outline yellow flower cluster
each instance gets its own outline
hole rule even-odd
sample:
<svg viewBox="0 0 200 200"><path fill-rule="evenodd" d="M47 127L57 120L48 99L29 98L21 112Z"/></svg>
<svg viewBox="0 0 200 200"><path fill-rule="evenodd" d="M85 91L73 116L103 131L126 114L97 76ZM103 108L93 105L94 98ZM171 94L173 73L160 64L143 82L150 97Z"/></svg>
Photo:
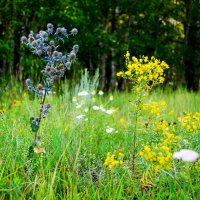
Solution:
<svg viewBox="0 0 200 200"><path fill-rule="evenodd" d="M104 163L105 166L109 166L107 167L111 170L114 166L118 165L122 165L124 164L123 160L124 156L124 154L120 152L117 153L117 151L114 151L112 155L109 151L107 154L106 159Z"/></svg>
<svg viewBox="0 0 200 200"><path fill-rule="evenodd" d="M186 116L180 117L178 119L180 123L181 121L181 126L185 128L186 128L187 131L191 133L195 133L196 131L200 129L200 112L197 112L193 114L192 113L188 113L184 115Z"/></svg>
<svg viewBox="0 0 200 200"><path fill-rule="evenodd" d="M156 133L160 133L162 138L161 138L159 143L151 148L148 145L144 146L143 150L138 154L143 157L146 160L153 163L154 164L154 168L157 172L159 169L170 170L171 168L172 152L172 148L176 145L177 145L178 140L180 140L180 136L176 136L174 133L175 131L175 127L174 129L175 124L173 123L168 123L167 121L163 120L161 120L158 124L156 121L155 126L156 127L155 129Z"/></svg>
<svg viewBox="0 0 200 200"><path fill-rule="evenodd" d="M169 68L165 61L161 61L152 56L150 59L146 56L143 56L140 58L139 59L133 56L131 60L130 58L130 54L128 51L125 56L126 60L127 71L123 72L121 71L117 73L117 76L123 77L134 81L135 85L141 84L147 86L147 85L150 81L152 87L153 86L164 82L164 70Z"/></svg>
<svg viewBox="0 0 200 200"><path fill-rule="evenodd" d="M149 146L145 145L143 151L142 151L138 154L144 158L144 159L153 163L154 163L154 168L157 172L160 169L170 170L171 168L171 163L172 155L171 150L167 145L163 145L161 142L161 144L152 148L152 150Z"/></svg>
<svg viewBox="0 0 200 200"><path fill-rule="evenodd" d="M160 113L166 109L167 103L163 100L162 100L158 102L153 101L149 103L151 104L147 105L144 104L143 106L143 110L147 111L151 111L148 113L158 116L160 116Z"/></svg>

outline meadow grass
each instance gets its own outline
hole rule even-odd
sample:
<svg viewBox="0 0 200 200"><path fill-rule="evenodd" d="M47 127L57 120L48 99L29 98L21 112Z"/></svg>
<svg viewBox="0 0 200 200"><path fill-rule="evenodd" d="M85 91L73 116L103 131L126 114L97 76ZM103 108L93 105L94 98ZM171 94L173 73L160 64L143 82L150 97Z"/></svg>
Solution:
<svg viewBox="0 0 200 200"><path fill-rule="evenodd" d="M51 110L46 119L42 121L39 133L41 137L40 147L45 147L46 154L35 154L31 165L28 160L28 150L33 138L33 134L30 129L29 118L38 113L38 100L19 88L6 93L1 99L0 130L0 199L120 199L198 199L200 185L199 183L200 177L199 173L200 165L200 161L193 163L186 163L171 159L172 169L155 171L153 163L146 161L143 157L139 156L139 151L147 144L158 143L161 138L150 126L157 118L147 111L142 112L139 121L137 148L136 168L132 172L131 163L131 156L133 148L133 140L134 122L133 117L134 109L130 102L134 96L132 93L124 92L125 93L116 92L109 94L105 94L101 96L97 94L93 96L94 99L86 97L77 97L82 104L82 108L77 108L78 104L72 101L72 93L67 86L63 86L63 95L59 96L52 94L47 97L52 106ZM165 100L167 105L162 114L164 120L171 123L176 122L176 134L181 137L173 149L175 151L186 148L200 152L200 132L199 128L195 133L188 132L181 124L178 120L178 116L184 116L183 112L190 113L200 112L200 97L199 93L190 93L183 89L175 91L169 90L162 91L158 89L153 91L147 99L147 104L153 101L157 101ZM108 152L113 152L115 151L124 153L123 164L114 166L111 170L104 164ZM101 106L107 110L116 110L111 114L107 114L101 110L93 110L94 105ZM111 133L107 133L106 129L111 127L115 130ZM148 130L145 124L147 119L150 127ZM112 94L113 100L108 100ZM82 114L82 118L77 119Z"/></svg>

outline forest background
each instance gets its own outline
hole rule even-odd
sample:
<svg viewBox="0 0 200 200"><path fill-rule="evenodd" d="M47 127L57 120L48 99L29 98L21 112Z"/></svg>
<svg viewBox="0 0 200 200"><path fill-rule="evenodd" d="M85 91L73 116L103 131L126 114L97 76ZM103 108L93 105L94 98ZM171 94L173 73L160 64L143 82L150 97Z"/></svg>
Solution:
<svg viewBox="0 0 200 200"><path fill-rule="evenodd" d="M159 59L164 60L169 64L170 68L167 75L165 84L174 87L183 86L195 91L200 90L200 5L199 0L103 0L50 0L46 1L40 0L1 0L0 5L0 83L4 84L12 79L16 79L23 83L27 77L36 80L40 79L41 70L45 67L42 60L21 48L20 41L21 36L28 35L31 31L36 32L45 28L47 23L51 22L56 26L62 26L66 27L70 30L75 27L79 29L79 34L72 40L67 40L63 48L68 50L75 43L79 44L80 48L77 61L73 65L72 69L66 72L66 77L73 83L80 78L81 69L87 68L92 75L98 68L100 72L100 89L106 90L125 89L127 84L124 80L116 77L116 73L125 68L125 62L124 55L128 49L131 53L131 55L138 56L142 55L149 56L154 56Z"/></svg>

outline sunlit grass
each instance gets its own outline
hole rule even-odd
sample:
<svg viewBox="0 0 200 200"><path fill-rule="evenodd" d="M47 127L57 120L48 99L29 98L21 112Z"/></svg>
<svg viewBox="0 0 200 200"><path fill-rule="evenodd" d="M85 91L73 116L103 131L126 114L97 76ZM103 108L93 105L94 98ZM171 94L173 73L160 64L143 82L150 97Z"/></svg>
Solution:
<svg viewBox="0 0 200 200"><path fill-rule="evenodd" d="M72 102L72 98L74 94L70 96L70 91L64 88L64 95L59 97L55 94L49 95L48 100L52 106L49 114L46 119L42 121L39 133L41 137L40 147L46 148L46 155L36 154L31 167L28 163L28 149L32 142L33 134L30 129L29 118L37 114L38 110L38 101L26 93L22 91L18 93L10 91L10 95L5 95L2 99L2 108L4 105L4 111L0 116L0 195L1 199L26 199L30 198L37 199L132 199L153 199L157 198L166 199L197 199L199 186L199 173L200 165L199 160L196 164L184 163L180 161L172 161L173 169L168 171L162 170L156 173L153 169L153 166L137 154L136 171L133 173L130 166L133 141L132 137L133 127L133 107L130 102L133 98L132 93L123 93L115 92L112 94L104 94L103 96L95 95L96 101L76 109L76 102ZM199 141L200 143L199 130L195 133L189 133L181 127L177 119L179 116L183 116L183 112L200 112L200 95L197 93L189 93L183 89L176 91L167 91L157 90L153 91L146 102L165 100L167 104L164 118L170 122L176 122L178 127L176 133L183 137L178 143L177 150L185 148L192 149L200 153ZM148 131L145 126L145 116L149 116L149 112L143 112L140 123L139 132L140 133L138 153L146 143L159 140L153 131ZM108 152L112 153L116 150L124 154L124 165L116 165L110 170L104 163ZM101 110L94 110L93 105L101 106L107 110L112 109L116 111L112 114L107 114ZM115 130L110 134L105 132L107 127L111 127ZM75 118L81 114L85 116L80 119ZM113 101L108 100L111 95L113 96ZM141 187L141 178L145 185Z"/></svg>

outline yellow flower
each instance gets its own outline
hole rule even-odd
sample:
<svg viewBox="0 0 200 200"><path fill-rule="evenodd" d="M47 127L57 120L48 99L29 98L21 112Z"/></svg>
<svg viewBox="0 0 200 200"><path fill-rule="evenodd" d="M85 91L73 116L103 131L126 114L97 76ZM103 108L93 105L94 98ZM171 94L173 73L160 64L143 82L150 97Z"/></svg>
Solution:
<svg viewBox="0 0 200 200"><path fill-rule="evenodd" d="M124 73L128 76L131 76L131 71L129 70Z"/></svg>
<svg viewBox="0 0 200 200"><path fill-rule="evenodd" d="M123 75L123 72L121 71L116 74L116 75L120 77L121 76Z"/></svg>

